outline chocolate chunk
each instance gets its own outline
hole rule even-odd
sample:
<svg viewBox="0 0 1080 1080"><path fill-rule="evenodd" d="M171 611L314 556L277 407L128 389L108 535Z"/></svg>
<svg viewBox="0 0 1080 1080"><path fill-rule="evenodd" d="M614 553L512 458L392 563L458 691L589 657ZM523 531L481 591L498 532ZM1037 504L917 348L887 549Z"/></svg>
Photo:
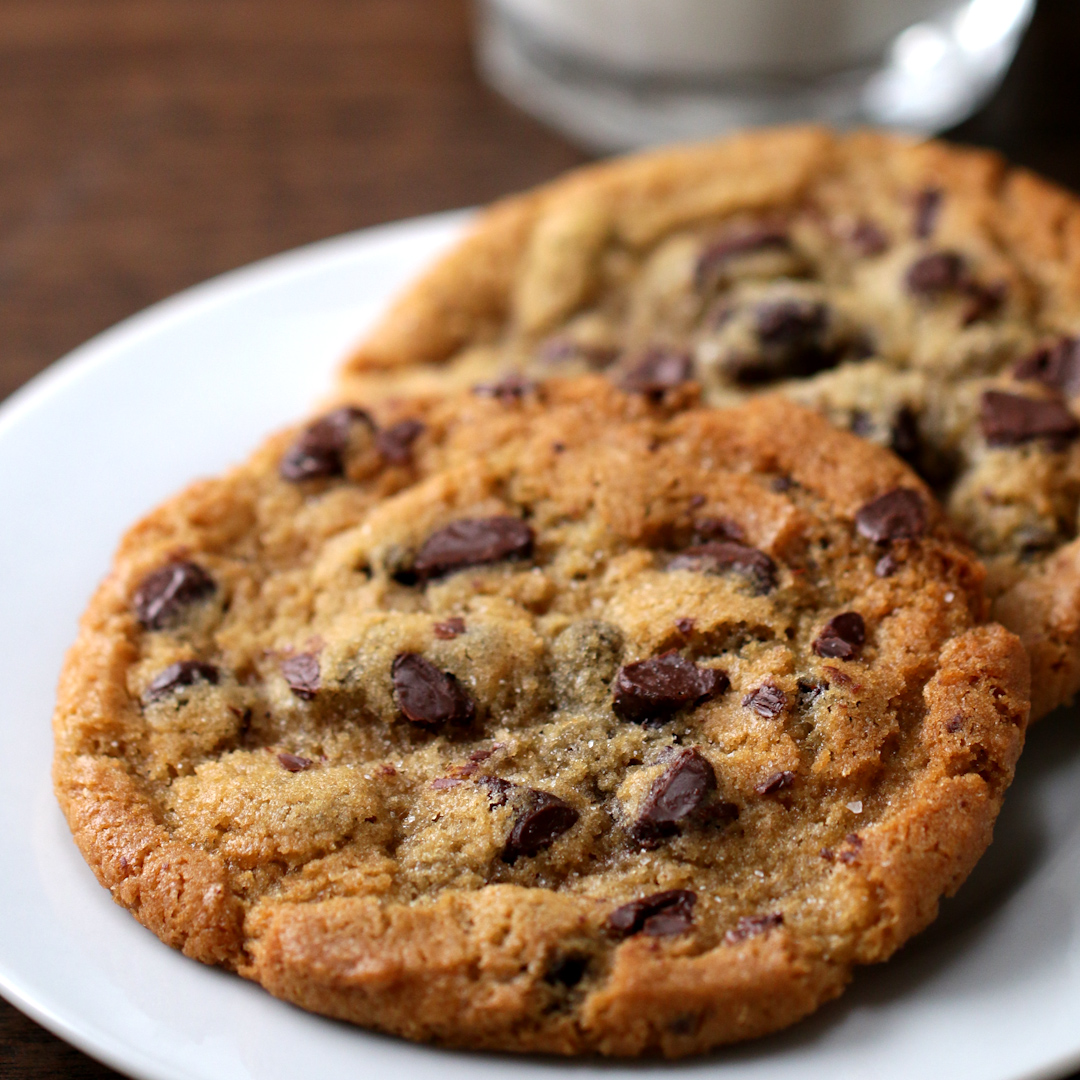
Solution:
<svg viewBox="0 0 1080 1080"><path fill-rule="evenodd" d="M711 541L733 541L740 542L745 539L745 533L742 527L733 519L725 517L702 517L694 520L693 525L695 544L699 544Z"/></svg>
<svg viewBox="0 0 1080 1080"><path fill-rule="evenodd" d="M900 564L891 553L887 553L879 559L875 565L875 575L880 578L887 578L892 576L899 568Z"/></svg>
<svg viewBox="0 0 1080 1080"><path fill-rule="evenodd" d="M913 231L915 237L919 239L928 239L932 234L936 225L944 193L938 188L928 188L919 192L915 200Z"/></svg>
<svg viewBox="0 0 1080 1080"><path fill-rule="evenodd" d="M394 465L408 465L412 459L412 445L425 429L425 425L418 420L409 418L401 420L387 428L381 430L376 434L375 441L376 448L385 461Z"/></svg>
<svg viewBox="0 0 1080 1080"><path fill-rule="evenodd" d="M866 219L858 221L850 233L849 238L852 245L859 254L865 257L871 257L882 253L889 247L889 239L879 226Z"/></svg>
<svg viewBox="0 0 1080 1080"><path fill-rule="evenodd" d="M907 406L903 406L897 413L893 422L890 434L890 446L894 453L913 466L917 464L921 455L921 443L916 414Z"/></svg>
<svg viewBox="0 0 1080 1080"><path fill-rule="evenodd" d="M660 348L651 348L630 365L620 381L621 387L627 391L657 396L668 390L679 386L691 378L693 371L692 358L687 353Z"/></svg>
<svg viewBox="0 0 1080 1080"><path fill-rule="evenodd" d="M914 262L908 270L905 279L908 291L913 295L930 299L935 299L948 293L960 290L969 282L965 259L957 252L943 251L926 255Z"/></svg>
<svg viewBox="0 0 1080 1080"><path fill-rule="evenodd" d="M488 789L489 805L492 809L506 805L510 795L516 787L513 783L497 776L479 776L475 781Z"/></svg>
<svg viewBox="0 0 1080 1080"><path fill-rule="evenodd" d="M699 573L720 574L726 571L734 571L746 576L752 583L757 594L762 596L776 587L776 563L765 553L752 547L731 541L713 541L687 548L672 559L667 566L667 570L688 570Z"/></svg>
<svg viewBox="0 0 1080 1080"><path fill-rule="evenodd" d="M902 539L916 539L922 536L926 527L926 509L922 498L914 489L896 488L878 497L860 508L855 517L856 528L859 534L875 543L883 544Z"/></svg>
<svg viewBox="0 0 1080 1080"><path fill-rule="evenodd" d="M799 299L787 299L779 301L763 302L757 306L754 313L756 333L763 344L804 348L816 342L827 324L827 309L824 303Z"/></svg>
<svg viewBox="0 0 1080 1080"><path fill-rule="evenodd" d="M756 224L732 228L706 246L699 257L695 270L695 282L699 289L705 288L726 262L739 256L769 250L790 251L791 247L790 237L785 229L772 224Z"/></svg>
<svg viewBox="0 0 1080 1080"><path fill-rule="evenodd" d="M678 751L668 768L654 781L644 801L632 830L633 838L644 847L656 847L664 837L678 833L678 824L703 807L716 786L715 772L709 761L692 747Z"/></svg>
<svg viewBox="0 0 1080 1080"><path fill-rule="evenodd" d="M213 593L216 587L215 583L206 571L194 562L181 561L172 563L149 574L140 583L133 596L132 605L139 620L145 628L153 630L161 629L173 621L180 613L183 608Z"/></svg>
<svg viewBox="0 0 1080 1080"><path fill-rule="evenodd" d="M639 723L659 723L684 706L697 705L724 692L730 683L726 673L714 668L701 667L671 650L657 657L628 664L619 670L614 682L614 711L621 719Z"/></svg>
<svg viewBox="0 0 1080 1080"><path fill-rule="evenodd" d="M577 985L585 975L589 964L589 957L578 954L570 954L554 958L543 977L544 981L552 985L558 985L569 989Z"/></svg>
<svg viewBox="0 0 1080 1080"><path fill-rule="evenodd" d="M494 383L480 384L472 388L475 394L494 398L505 404L510 404L521 399L527 394L536 390L536 384L517 373L510 372Z"/></svg>
<svg viewBox="0 0 1080 1080"><path fill-rule="evenodd" d="M511 558L524 558L531 554L534 537L531 527L519 518L508 516L458 520L432 534L423 544L413 566L413 572L423 579L439 577L467 567L490 564Z"/></svg>
<svg viewBox="0 0 1080 1080"><path fill-rule="evenodd" d="M302 653L282 659L280 670L292 692L298 697L304 700L313 700L321 686L320 664L317 655L313 653Z"/></svg>
<svg viewBox="0 0 1080 1080"><path fill-rule="evenodd" d="M466 625L464 619L457 617L452 617L448 619L440 622L436 622L433 626L433 632L435 637L441 640L451 640L466 632Z"/></svg>
<svg viewBox="0 0 1080 1080"><path fill-rule="evenodd" d="M759 384L774 379L795 376L808 376L833 365L840 358L836 350L825 350L824 339L828 324L828 307L823 303L799 298L760 302L754 309L754 326L760 349L756 354L740 354L730 357L725 364L726 369L738 382L748 385Z"/></svg>
<svg viewBox="0 0 1080 1080"><path fill-rule="evenodd" d="M1020 381L1038 381L1071 397L1080 394L1080 340L1064 337L1053 344L1044 346L1018 361L1012 372L1014 378Z"/></svg>
<svg viewBox="0 0 1080 1080"><path fill-rule="evenodd" d="M282 752L277 754L278 761L286 770L293 773L306 770L311 767L314 763L311 759L287 752Z"/></svg>
<svg viewBox="0 0 1080 1080"><path fill-rule="evenodd" d="M692 633L696 624L696 619L689 617L683 617L675 620L675 627L680 634L687 635Z"/></svg>
<svg viewBox="0 0 1080 1080"><path fill-rule="evenodd" d="M352 424L362 421L374 430L374 423L365 411L351 407L341 407L327 414L306 428L281 459L279 472L283 479L295 482L312 479L342 476L344 469L344 454L348 447Z"/></svg>
<svg viewBox="0 0 1080 1080"><path fill-rule="evenodd" d="M696 894L689 890L675 889L652 894L619 907L611 912L606 921L607 930L616 937L623 938L642 932L652 936L664 936L680 934L690 929L693 921L692 912L697 899Z"/></svg>
<svg viewBox="0 0 1080 1080"><path fill-rule="evenodd" d="M812 645L813 652L820 657L831 658L850 659L855 656L865 641L865 623L863 618L858 612L845 612L834 617L828 622Z"/></svg>
<svg viewBox="0 0 1080 1080"><path fill-rule="evenodd" d="M774 718L782 712L787 704L787 696L782 690L769 682L760 686L745 696L742 703L744 707L750 708L765 718Z"/></svg>
<svg viewBox="0 0 1080 1080"><path fill-rule="evenodd" d="M795 773L790 771L780 771L773 774L755 787L756 793L763 796L773 794L786 789L793 785L795 778Z"/></svg>
<svg viewBox="0 0 1080 1080"><path fill-rule="evenodd" d="M797 681L798 693L798 708L802 711L808 711L813 708L818 698L828 689L828 685L801 679Z"/></svg>
<svg viewBox="0 0 1080 1080"><path fill-rule="evenodd" d="M759 916L744 916L739 918L735 928L727 931L724 936L725 944L734 945L753 937L760 935L783 924L783 915L778 913Z"/></svg>
<svg viewBox="0 0 1080 1080"><path fill-rule="evenodd" d="M981 401L980 423L983 434L990 446L1015 446L1041 438L1050 439L1054 445L1073 440L1080 432L1080 424L1062 401L1048 399L1038 399L989 390L983 393Z"/></svg>
<svg viewBox="0 0 1080 1080"><path fill-rule="evenodd" d="M189 686L199 681L217 685L219 673L216 667L208 663L196 660L184 660L169 665L154 678L143 693L143 700L147 702L155 701L167 696L179 688Z"/></svg>
<svg viewBox="0 0 1080 1080"><path fill-rule="evenodd" d="M569 830L579 819L579 812L563 800L550 793L529 788L524 809L517 818L502 853L502 861L511 865L521 856L534 856L551 845L557 838Z"/></svg>
<svg viewBox="0 0 1080 1080"><path fill-rule="evenodd" d="M964 291L967 298L961 312L961 324L966 327L994 315L1001 309L1007 294L1006 286L1002 283L988 286L972 281L965 286Z"/></svg>
<svg viewBox="0 0 1080 1080"><path fill-rule="evenodd" d="M462 688L452 674L442 671L421 655L414 653L401 653L395 659L392 666L392 677L396 700L401 711L410 722L428 726L436 726L448 723L462 725L470 723L475 718L475 704Z"/></svg>
<svg viewBox="0 0 1080 1080"><path fill-rule="evenodd" d="M869 438L874 435L876 427L873 417L867 412L861 409L856 409L852 412L849 426L849 430L861 438Z"/></svg>

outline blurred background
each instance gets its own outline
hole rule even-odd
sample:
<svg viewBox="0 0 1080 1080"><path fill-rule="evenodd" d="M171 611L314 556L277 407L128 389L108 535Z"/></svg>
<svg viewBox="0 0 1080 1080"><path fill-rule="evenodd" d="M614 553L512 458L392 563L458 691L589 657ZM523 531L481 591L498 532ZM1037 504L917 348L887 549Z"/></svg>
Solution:
<svg viewBox="0 0 1080 1080"><path fill-rule="evenodd" d="M513 79L516 69L484 48L486 71L509 94L573 133L572 139L516 107L485 84L474 67L473 8L464 0L13 0L0 0L0 400L78 343L145 306L203 279L284 249L380 222L483 202L547 179L590 158L597 148L632 142L625 127L575 125ZM1010 68L1004 63L983 88L993 95L969 118L946 131L951 138L992 147L1070 187L1080 189L1080 0L1039 0ZM118 1075L74 1051L0 1000L0 1076L7 1080L104 1078ZM805 78L776 106L776 86L752 81L735 87L770 118L809 92ZM829 92L821 109L842 119L850 97ZM1026 17L1025 0L997 0L997 9ZM669 92L670 82L645 80L629 90ZM844 74L843 88L866 86L867 71ZM866 0L883 11L897 0Z"/></svg>

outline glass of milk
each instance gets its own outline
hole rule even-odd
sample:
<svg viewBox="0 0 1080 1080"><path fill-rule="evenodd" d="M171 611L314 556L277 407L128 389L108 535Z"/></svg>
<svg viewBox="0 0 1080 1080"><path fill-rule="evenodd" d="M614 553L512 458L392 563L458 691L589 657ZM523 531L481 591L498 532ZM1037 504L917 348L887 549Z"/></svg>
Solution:
<svg viewBox="0 0 1080 1080"><path fill-rule="evenodd" d="M1005 73L1034 8L1035 0L478 0L478 62L489 81L512 100L594 149L607 151L704 136L754 124L820 120L843 126L865 122L927 133L953 125L971 113L992 93Z"/></svg>

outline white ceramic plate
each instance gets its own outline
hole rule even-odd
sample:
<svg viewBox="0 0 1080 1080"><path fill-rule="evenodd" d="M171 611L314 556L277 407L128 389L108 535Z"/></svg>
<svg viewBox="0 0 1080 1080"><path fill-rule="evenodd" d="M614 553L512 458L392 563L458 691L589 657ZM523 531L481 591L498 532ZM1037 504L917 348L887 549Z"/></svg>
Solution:
<svg viewBox="0 0 1080 1080"><path fill-rule="evenodd" d="M461 231L461 215L448 215L357 234L280 257L209 283L148 311L84 346L9 400L0 416L0 992L51 1030L117 1069L147 1080L386 1080L503 1080L508 1070L523 1078L723 1075L726 1080L1016 1080L1063 1075L1080 1064L1080 713L1063 711L1034 729L990 852L936 925L887 966L862 972L844 998L784 1035L679 1065L572 1062L466 1054L419 1047L302 1013L236 977L201 966L168 949L113 903L81 861L50 791L50 720L56 676L82 607L107 567L116 539L139 515L191 479L241 459L269 430L303 414L329 388L332 369L391 293Z"/></svg>

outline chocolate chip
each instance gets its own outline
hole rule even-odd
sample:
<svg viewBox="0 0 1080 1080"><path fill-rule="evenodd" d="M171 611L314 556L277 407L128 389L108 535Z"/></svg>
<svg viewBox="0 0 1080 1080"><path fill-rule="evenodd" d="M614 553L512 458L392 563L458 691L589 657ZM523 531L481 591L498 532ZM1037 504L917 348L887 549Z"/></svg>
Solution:
<svg viewBox="0 0 1080 1080"><path fill-rule="evenodd" d="M908 269L905 280L908 291L914 295L930 299L935 299L945 294L962 289L969 281L965 260L960 254L950 251L943 251L926 255L915 261Z"/></svg>
<svg viewBox="0 0 1080 1080"><path fill-rule="evenodd" d="M628 664L620 669L614 681L614 711L621 719L639 723L659 723L684 706L697 705L724 692L730 684L726 673L714 668L701 667L671 650L657 657Z"/></svg>
<svg viewBox="0 0 1080 1080"><path fill-rule="evenodd" d="M770 486L773 491L779 493L784 493L796 486L795 481L789 477L781 475L774 477L770 483Z"/></svg>
<svg viewBox="0 0 1080 1080"><path fill-rule="evenodd" d="M462 688L452 674L442 671L421 655L414 653L401 653L395 659L392 666L392 678L397 703L405 717L412 722L427 726L435 726L448 723L462 725L470 723L475 718L475 704Z"/></svg>
<svg viewBox="0 0 1080 1080"><path fill-rule="evenodd" d="M693 374L693 362L689 354L657 347L648 350L628 367L620 382L621 387L627 391L657 396L688 381Z"/></svg>
<svg viewBox="0 0 1080 1080"><path fill-rule="evenodd" d="M836 857L840 862L846 865L850 865L856 861L863 846L863 842L860 836L854 832L844 837L848 847L837 854Z"/></svg>
<svg viewBox="0 0 1080 1080"><path fill-rule="evenodd" d="M513 783L497 776L481 776L476 778L476 782L482 785L488 789L489 805L491 809L506 805L510 795L516 787Z"/></svg>
<svg viewBox="0 0 1080 1080"><path fill-rule="evenodd" d="M855 522L858 533L875 543L882 544L902 539L916 539L922 536L926 527L926 509L922 498L914 489L896 488L876 498L862 507L856 514Z"/></svg>
<svg viewBox="0 0 1080 1080"><path fill-rule="evenodd" d="M474 394L495 398L504 404L510 404L521 399L527 394L533 392L536 388L536 384L517 373L511 373L507 374L494 383L476 385L473 389Z"/></svg>
<svg viewBox="0 0 1080 1080"><path fill-rule="evenodd" d="M282 659L280 670L291 691L298 697L304 700L313 700L321 686L320 666L318 656L313 653L302 653Z"/></svg>
<svg viewBox="0 0 1080 1080"><path fill-rule="evenodd" d="M683 617L675 620L675 626L679 634L688 635L693 632L696 622L695 618L687 617Z"/></svg>
<svg viewBox="0 0 1080 1080"><path fill-rule="evenodd" d="M913 231L915 237L919 239L928 239L932 234L936 225L944 193L938 188L928 188L919 192L915 199Z"/></svg>
<svg viewBox="0 0 1080 1080"><path fill-rule="evenodd" d="M436 622L433 626L433 632L435 637L441 640L451 640L466 632L466 625L464 619L457 617L452 617L448 619L440 622Z"/></svg>
<svg viewBox="0 0 1080 1080"><path fill-rule="evenodd" d="M550 793L533 789L528 789L525 808L517 817L502 854L502 861L511 865L521 856L534 856L551 845L556 839L570 829L579 819L579 812L563 800Z"/></svg>
<svg viewBox="0 0 1080 1080"><path fill-rule="evenodd" d="M729 945L738 944L750 938L758 936L783 924L783 916L779 913L758 916L744 916L739 918L735 928L727 931L724 936L725 943Z"/></svg>
<svg viewBox="0 0 1080 1080"><path fill-rule="evenodd" d="M708 543L691 546L675 556L667 566L667 570L688 570L699 573L720 574L726 571L735 571L749 578L757 594L764 595L776 587L776 564L767 554L755 548L732 541L713 541Z"/></svg>
<svg viewBox="0 0 1080 1080"><path fill-rule="evenodd" d="M795 780L795 773L791 771L780 771L773 774L755 787L756 794L764 796L774 794L792 786Z"/></svg>
<svg viewBox="0 0 1080 1080"><path fill-rule="evenodd" d="M824 348L824 338L828 325L828 307L823 303L799 298L760 302L753 310L755 332L759 343L758 353L732 355L725 363L726 370L740 383L752 385L783 377L812 375L834 364L839 358L839 354Z"/></svg>
<svg viewBox="0 0 1080 1080"><path fill-rule="evenodd" d="M825 327L827 320L827 309L824 303L804 300L787 299L760 303L754 310L756 332L760 340L766 345L797 346L804 347L817 339Z"/></svg>
<svg viewBox="0 0 1080 1080"><path fill-rule="evenodd" d="M966 327L996 314L1001 308L1007 296L1006 286L1002 283L987 286L974 281L968 283L964 289L966 300L961 313L961 324Z"/></svg>
<svg viewBox="0 0 1080 1080"><path fill-rule="evenodd" d="M375 446L384 460L393 465L408 465L412 459L412 445L425 429L425 425L418 420L407 418L379 431L375 438Z"/></svg>
<svg viewBox="0 0 1080 1080"><path fill-rule="evenodd" d="M849 239L852 245L859 254L865 257L871 257L883 253L889 246L888 238L881 228L871 221L863 219L856 223L849 235Z"/></svg>
<svg viewBox="0 0 1080 1080"><path fill-rule="evenodd" d="M314 763L311 759L287 752L282 752L277 754L278 761L286 770L293 773L306 770L311 767Z"/></svg>
<svg viewBox="0 0 1080 1080"><path fill-rule="evenodd" d="M964 716L958 712L946 722L946 730L951 733L955 733L963 727L965 720Z"/></svg>
<svg viewBox="0 0 1080 1080"><path fill-rule="evenodd" d="M656 847L664 837L678 833L678 824L703 807L716 786L715 772L709 761L693 748L686 748L677 752L670 765L653 783L644 801L632 830L633 838L644 847Z"/></svg>
<svg viewBox="0 0 1080 1080"><path fill-rule="evenodd" d="M1012 372L1014 378L1020 381L1038 381L1071 397L1080 393L1080 340L1064 337L1051 345L1044 346L1018 361Z"/></svg>
<svg viewBox="0 0 1080 1080"><path fill-rule="evenodd" d="M296 482L305 480L341 476L344 470L344 454L348 447L352 424L362 421L374 430L374 424L368 414L362 410L345 406L332 411L310 425L305 429L281 459L278 472L286 480Z"/></svg>
<svg viewBox="0 0 1080 1080"><path fill-rule="evenodd" d="M509 515L476 519L461 519L433 533L423 544L412 569L422 579L439 577L464 568L498 562L506 559L529 557L535 536L530 526L518 518Z"/></svg>
<svg viewBox="0 0 1080 1080"><path fill-rule="evenodd" d="M705 288L713 277L728 260L743 255L768 250L790 251L791 243L787 231L777 226L768 224L757 224L732 228L706 246L699 257L695 269L695 282L699 289Z"/></svg>
<svg viewBox="0 0 1080 1080"><path fill-rule="evenodd" d="M431 788L435 790L441 790L450 789L459 786L464 782L462 779L454 777L441 777L434 779L431 783Z"/></svg>
<svg viewBox="0 0 1080 1080"><path fill-rule="evenodd" d="M914 466L918 463L921 455L921 443L916 414L907 406L903 406L897 413L894 419L890 434L890 447L897 455L910 464Z"/></svg>
<svg viewBox="0 0 1080 1080"><path fill-rule="evenodd" d="M697 899L696 894L689 890L674 889L652 894L619 907L611 912L606 921L607 930L616 937L623 938L642 932L652 936L664 936L680 934L690 929L693 921L692 912Z"/></svg>
<svg viewBox="0 0 1080 1080"><path fill-rule="evenodd" d="M180 561L172 563L149 574L140 583L133 596L132 605L139 620L145 628L153 630L161 629L173 621L180 613L183 608L213 593L216 587L215 582L203 568L191 561Z"/></svg>
<svg viewBox="0 0 1080 1080"><path fill-rule="evenodd" d="M770 683L765 683L745 696L742 702L743 706L751 709L765 718L774 718L782 712L787 704L787 696L782 690Z"/></svg>
<svg viewBox="0 0 1080 1080"><path fill-rule="evenodd" d="M699 544L710 541L733 541L740 542L745 539L745 532L738 522L726 517L703 517L693 520L693 529L695 537L694 543Z"/></svg>
<svg viewBox="0 0 1080 1080"><path fill-rule="evenodd" d="M555 958L543 976L544 981L552 985L558 985L569 989L580 983L588 968L590 957L578 954L571 954Z"/></svg>
<svg viewBox="0 0 1080 1080"><path fill-rule="evenodd" d="M797 681L798 695L798 706L801 711L807 711L812 709L817 700L829 687L825 684L801 679Z"/></svg>
<svg viewBox="0 0 1080 1080"><path fill-rule="evenodd" d="M813 652L820 657L831 658L850 659L855 656L865 641L865 623L863 618L858 612L845 612L834 617L828 622L812 645Z"/></svg>
<svg viewBox="0 0 1080 1080"><path fill-rule="evenodd" d="M887 553L879 559L875 565L875 575L880 578L887 578L893 575L899 568L900 564L891 553Z"/></svg>
<svg viewBox="0 0 1080 1080"><path fill-rule="evenodd" d="M218 668L208 663L196 660L183 660L169 665L154 678L143 693L143 700L147 702L155 701L167 696L179 688L190 686L199 680L212 684L217 684L219 677Z"/></svg>
<svg viewBox="0 0 1080 1080"><path fill-rule="evenodd" d="M980 423L983 434L990 446L1015 446L1040 438L1047 438L1056 444L1070 441L1080 434L1080 424L1062 401L1047 399L1038 399L989 390L983 393L981 401Z"/></svg>
<svg viewBox="0 0 1080 1080"><path fill-rule="evenodd" d="M861 438L870 438L875 432L876 425L872 416L867 412L861 409L856 409L852 412L848 430Z"/></svg>

